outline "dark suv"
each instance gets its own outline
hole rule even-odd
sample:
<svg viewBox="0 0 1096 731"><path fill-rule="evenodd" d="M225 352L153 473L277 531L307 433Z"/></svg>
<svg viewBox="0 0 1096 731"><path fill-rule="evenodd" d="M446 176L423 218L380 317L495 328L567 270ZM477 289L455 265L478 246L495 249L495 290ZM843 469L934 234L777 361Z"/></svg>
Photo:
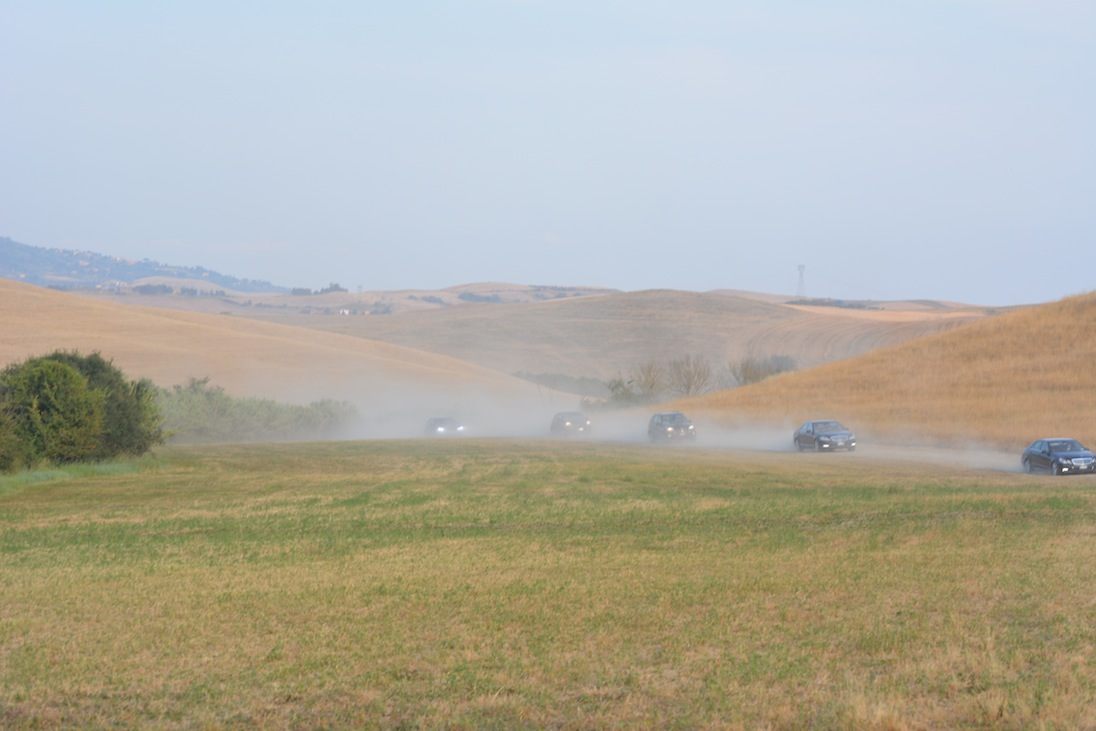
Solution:
<svg viewBox="0 0 1096 731"><path fill-rule="evenodd" d="M664 413L657 413L651 416L648 425L648 436L651 442L668 441L675 441L685 439L695 439L696 434L693 423L681 412L666 412Z"/></svg>
<svg viewBox="0 0 1096 731"><path fill-rule="evenodd" d="M583 435L589 432L591 425L590 421L582 412L560 412L555 415L551 423L550 430L551 434L558 436L575 435Z"/></svg>

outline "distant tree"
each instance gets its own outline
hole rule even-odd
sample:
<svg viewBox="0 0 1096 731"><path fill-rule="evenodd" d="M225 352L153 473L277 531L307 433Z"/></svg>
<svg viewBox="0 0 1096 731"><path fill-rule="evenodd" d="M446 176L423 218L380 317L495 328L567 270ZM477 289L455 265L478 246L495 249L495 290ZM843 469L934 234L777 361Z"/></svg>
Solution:
<svg viewBox="0 0 1096 731"><path fill-rule="evenodd" d="M641 363L631 369L630 373L632 386L643 401L656 401L666 391L668 384L668 372L666 366L661 362L653 359Z"/></svg>
<svg viewBox="0 0 1096 731"><path fill-rule="evenodd" d="M146 295L168 295L173 293L175 289L171 286L166 284L145 284L141 285L137 285L132 289L139 294Z"/></svg>
<svg viewBox="0 0 1096 731"><path fill-rule="evenodd" d="M498 303L502 301L501 297L497 294L487 295L481 295L470 292L463 292L458 295L458 299L463 301L477 303Z"/></svg>
<svg viewBox="0 0 1096 731"><path fill-rule="evenodd" d="M633 382L629 379L625 379L622 375L618 375L607 382L610 395L607 401L607 405L614 406L628 406L637 404L639 400L638 396L633 386Z"/></svg>
<svg viewBox="0 0 1096 731"><path fill-rule="evenodd" d="M710 390L713 384L713 375L710 361L700 356L688 354L671 361L668 366L670 386L675 395L686 397L702 394Z"/></svg>
<svg viewBox="0 0 1096 731"><path fill-rule="evenodd" d="M774 375L784 372L797 370L797 364L795 359L789 356L771 356L765 359L753 358L744 358L736 362L729 363L729 375L734 384L741 386L759 382Z"/></svg>
<svg viewBox="0 0 1096 731"><path fill-rule="evenodd" d="M304 439L326 438L338 434L358 413L350 403L324 400L305 405L282 404L268 399L238 398L231 396L222 387L210 385L210 378L201 379L191 378L187 384L158 390L157 401L164 415L165 429L172 439L188 442L208 442Z"/></svg>

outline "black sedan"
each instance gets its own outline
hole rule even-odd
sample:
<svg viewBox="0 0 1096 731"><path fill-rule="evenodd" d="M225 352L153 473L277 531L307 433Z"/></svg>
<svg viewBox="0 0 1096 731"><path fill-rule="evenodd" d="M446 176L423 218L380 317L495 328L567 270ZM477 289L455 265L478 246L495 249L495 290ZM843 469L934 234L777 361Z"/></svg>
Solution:
<svg viewBox="0 0 1096 731"><path fill-rule="evenodd" d="M839 422L832 420L816 420L804 423L793 435L793 442L796 448L801 451L811 449L818 451L827 451L846 450L850 452L855 450L857 443L855 434Z"/></svg>
<svg viewBox="0 0 1096 731"><path fill-rule="evenodd" d="M1096 456L1076 440L1069 438L1037 439L1022 452L1021 464L1025 472L1046 471L1054 475L1096 473Z"/></svg>

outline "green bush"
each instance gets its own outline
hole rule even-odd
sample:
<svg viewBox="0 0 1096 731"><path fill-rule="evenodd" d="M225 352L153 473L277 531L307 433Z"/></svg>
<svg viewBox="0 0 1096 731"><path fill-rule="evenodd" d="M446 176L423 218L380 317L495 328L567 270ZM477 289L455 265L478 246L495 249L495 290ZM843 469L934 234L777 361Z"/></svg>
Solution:
<svg viewBox="0 0 1096 731"><path fill-rule="evenodd" d="M58 351L46 356L36 357L7 367L0 374L0 469L8 471L42 462L60 463L103 460L126 454L139 456L163 439L154 387L148 380L128 381L117 367L97 353L85 356L75 352Z"/></svg>
<svg viewBox="0 0 1096 731"><path fill-rule="evenodd" d="M101 391L90 389L86 378L72 366L46 358L39 358L5 370L0 381L0 394L20 445L24 464L33 464L43 461L63 463L92 459L98 450L103 421L105 394Z"/></svg>
<svg viewBox="0 0 1096 731"><path fill-rule="evenodd" d="M58 351L46 357L72 366L86 377L90 388L103 391L105 396L103 429L96 458L104 459L124 454L140 455L163 440L160 415L156 399L156 388L147 378L129 382L120 370L98 353L82 356L77 353Z"/></svg>
<svg viewBox="0 0 1096 731"><path fill-rule="evenodd" d="M0 410L0 472L8 472L13 471L21 467L25 456L23 447L15 430L14 421L11 415L5 410Z"/></svg>

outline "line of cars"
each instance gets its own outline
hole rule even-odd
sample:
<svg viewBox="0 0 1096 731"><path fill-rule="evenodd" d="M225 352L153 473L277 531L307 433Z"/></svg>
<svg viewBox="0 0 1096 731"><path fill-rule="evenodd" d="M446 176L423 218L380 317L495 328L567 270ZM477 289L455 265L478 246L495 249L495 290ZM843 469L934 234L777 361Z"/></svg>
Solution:
<svg viewBox="0 0 1096 731"><path fill-rule="evenodd" d="M1096 455L1074 438L1037 439L1022 451L1021 468L1028 473L1040 471L1055 475L1096 474ZM799 451L811 450L818 452L855 451L857 444L856 434L837 420L830 419L805 421L793 434L792 444ZM691 441L696 439L695 424L680 411L654 413L648 420L647 434L651 443ZM548 430L556 437L585 436L591 433L592 421L583 413L576 410L556 413ZM433 417L426 422L425 433L430 436L448 436L465 434L465 426L453 417Z"/></svg>
<svg viewBox="0 0 1096 731"><path fill-rule="evenodd" d="M648 437L652 442L690 440L696 438L695 426L683 413L675 411L655 414L651 416L648 425ZM561 437L590 435L592 422L584 413L577 411L567 411L555 414L550 424L549 431L553 436ZM447 436L460 435L466 433L466 427L453 417L432 417L426 421L425 432L426 436Z"/></svg>

